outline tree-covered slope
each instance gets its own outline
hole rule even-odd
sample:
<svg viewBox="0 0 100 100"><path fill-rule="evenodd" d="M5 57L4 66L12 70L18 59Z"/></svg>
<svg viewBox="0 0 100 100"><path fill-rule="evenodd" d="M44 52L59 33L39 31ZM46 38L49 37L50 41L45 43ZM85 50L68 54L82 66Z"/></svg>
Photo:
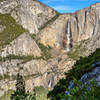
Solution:
<svg viewBox="0 0 100 100"><path fill-rule="evenodd" d="M66 78L65 79L61 79L57 84L52 91L50 91L48 95L51 99L52 97L52 100L61 100L61 98L63 98L65 94L65 92L68 88L69 82L75 79L78 80L83 76L81 75L83 75L88 72L91 72L93 69L92 64L93 64L100 61L100 48L98 49L93 53L87 57L82 58L82 57L78 60L76 62L72 68L72 69L65 73L66 74ZM98 89L96 88L94 88L94 90L97 89L97 94L95 93L96 91L94 92L94 96L95 94L98 95ZM77 94L79 92L78 90ZM81 100L83 99L78 99ZM97 98L96 100L98 100Z"/></svg>

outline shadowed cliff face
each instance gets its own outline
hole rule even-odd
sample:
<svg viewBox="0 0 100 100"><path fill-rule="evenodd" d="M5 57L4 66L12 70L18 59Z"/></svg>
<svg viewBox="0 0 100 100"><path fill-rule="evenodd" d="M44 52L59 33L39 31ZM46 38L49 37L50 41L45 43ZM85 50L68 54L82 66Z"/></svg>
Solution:
<svg viewBox="0 0 100 100"><path fill-rule="evenodd" d="M90 7L84 9L74 13L70 14L60 14L55 11L54 10L35 0L1 0L0 3L0 88L0 96L10 89L15 89L15 78L17 73L19 72L24 76L26 84L26 89L28 90L32 90L34 86L41 86L52 88L58 82L60 78L64 77L64 72L70 70L73 65L75 61L72 59L74 54L76 54L75 57L80 56L86 56L95 51L97 49L95 48L100 48L100 29L99 31L100 23L100 3L95 4ZM67 52L71 52L69 56ZM49 48L52 47L51 49Z"/></svg>

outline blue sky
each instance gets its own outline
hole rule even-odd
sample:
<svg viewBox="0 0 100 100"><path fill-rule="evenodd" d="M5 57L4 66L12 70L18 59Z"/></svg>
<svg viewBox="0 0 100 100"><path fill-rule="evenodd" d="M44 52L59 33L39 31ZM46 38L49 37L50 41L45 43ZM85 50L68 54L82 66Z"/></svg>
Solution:
<svg viewBox="0 0 100 100"><path fill-rule="evenodd" d="M97 3L95 2L100 2L100 0L38 0L49 6L53 8L59 12L62 13L69 13L74 12L83 8L90 6L92 4Z"/></svg>

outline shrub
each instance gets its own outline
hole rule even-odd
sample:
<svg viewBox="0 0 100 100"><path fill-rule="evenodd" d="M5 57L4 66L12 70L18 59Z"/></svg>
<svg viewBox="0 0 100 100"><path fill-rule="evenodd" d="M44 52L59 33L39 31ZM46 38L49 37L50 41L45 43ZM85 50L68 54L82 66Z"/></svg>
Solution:
<svg viewBox="0 0 100 100"><path fill-rule="evenodd" d="M10 97L12 93L13 95L14 91L12 90L8 90L8 91L4 93L4 95L0 97L0 100L11 100Z"/></svg>
<svg viewBox="0 0 100 100"><path fill-rule="evenodd" d="M34 91L36 95L36 100L48 100L47 97L48 89L47 89L42 86L38 87L34 87Z"/></svg>
<svg viewBox="0 0 100 100"><path fill-rule="evenodd" d="M50 46L46 46L41 43L36 39L36 35L32 35L30 36L34 39L41 50L42 52L42 54L40 58L44 60L47 60L51 58L51 54L50 53L51 47Z"/></svg>

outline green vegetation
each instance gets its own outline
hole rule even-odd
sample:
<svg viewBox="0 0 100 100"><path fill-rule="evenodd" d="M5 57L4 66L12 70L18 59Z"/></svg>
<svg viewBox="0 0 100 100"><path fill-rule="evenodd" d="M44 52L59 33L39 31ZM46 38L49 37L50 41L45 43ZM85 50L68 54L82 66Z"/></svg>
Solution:
<svg viewBox="0 0 100 100"><path fill-rule="evenodd" d="M31 97L35 97L36 99L37 100L50 100L48 99L47 98L48 89L45 88L41 86L39 87L34 87L34 91L29 93L27 92L28 95L26 99L23 100L35 100L30 98ZM14 91L13 90L9 90L6 92L5 93L0 99L1 100L12 100L10 99L12 94L14 94Z"/></svg>
<svg viewBox="0 0 100 100"><path fill-rule="evenodd" d="M48 89L47 89L42 86L38 87L34 87L33 92L27 92L29 91L26 92L25 87L25 83L24 79L26 79L22 77L24 76L22 76L18 73L16 77L17 82L16 83L16 91L10 90L6 92L5 93L0 99L1 100L50 100L48 99L47 98Z"/></svg>
<svg viewBox="0 0 100 100"><path fill-rule="evenodd" d="M6 91L2 97L0 97L0 100L11 100L10 97L13 92L14 94L14 91L12 90L8 90L7 93Z"/></svg>
<svg viewBox="0 0 100 100"><path fill-rule="evenodd" d="M89 41L90 40L82 40L84 41L80 41L79 44L75 45L74 46L68 54L70 58L75 59L73 60L77 60L81 57L87 56L86 55L85 51L86 53L86 46Z"/></svg>
<svg viewBox="0 0 100 100"><path fill-rule="evenodd" d="M14 18L9 15L11 14L1 14L0 12L0 26L1 24L4 28L5 27L3 31L0 32L0 46L6 45L10 43L10 42L16 38L21 34L24 32L26 32L26 31L21 25L17 24L15 20L13 19Z"/></svg>
<svg viewBox="0 0 100 100"><path fill-rule="evenodd" d="M11 76L7 73L8 74L0 75L0 80L7 79L16 80L16 75L13 75ZM42 73L37 72L35 73L30 75L24 76L23 76L25 80L26 80L32 77L32 78L36 78L37 77L42 76ZM20 69L22 69L21 67Z"/></svg>
<svg viewBox="0 0 100 100"><path fill-rule="evenodd" d="M4 1L6 0L0 0L0 2Z"/></svg>
<svg viewBox="0 0 100 100"><path fill-rule="evenodd" d="M37 41L36 36L36 34L30 34L31 38L35 40L36 41Z"/></svg>
<svg viewBox="0 0 100 100"><path fill-rule="evenodd" d="M16 82L17 80L16 85L16 92L15 90L13 94L11 94L10 99L13 100L36 100L35 97L34 93L33 95L29 93L26 92L25 87L25 82L23 76L18 73L17 76Z"/></svg>
<svg viewBox="0 0 100 100"><path fill-rule="evenodd" d="M0 80L5 79L10 79L10 76L7 74L3 74L5 75L0 75Z"/></svg>
<svg viewBox="0 0 100 100"><path fill-rule="evenodd" d="M70 89L66 89L67 95L66 92L63 96L63 99L68 100L99 100L100 98L100 86L99 88L95 82L95 80L89 82L89 86L88 84L84 84L83 86L82 82L77 81L79 80L74 80L75 87Z"/></svg>
<svg viewBox="0 0 100 100"><path fill-rule="evenodd" d="M47 98L48 89L45 88L41 86L40 87L36 87L35 86L34 91L36 95L36 100L50 100L48 99Z"/></svg>
<svg viewBox="0 0 100 100"><path fill-rule="evenodd" d="M51 48L49 46L47 47L42 44L38 42L39 43L37 43L42 52L41 58L45 60L47 60L51 58L50 50Z"/></svg>
<svg viewBox="0 0 100 100"><path fill-rule="evenodd" d="M33 60L37 59L35 60L41 59L46 60L51 58L51 54L49 53L50 47L47 47L43 45L40 43L39 42L39 46L42 51L42 55L40 56L35 56L37 57L31 56L22 56L18 55L20 56L14 55L9 55L5 57L1 57L0 55L0 61L12 60L13 59L23 60L22 64L23 63L25 63L29 61Z"/></svg>
<svg viewBox="0 0 100 100"><path fill-rule="evenodd" d="M79 80L82 76L83 75L88 72L91 72L93 68L92 67L91 65L96 62L100 61L100 54L99 56L100 52L100 48L99 47L96 51L87 57L82 57L78 60L76 62L72 68L72 69L68 71L65 75L66 75L66 78L65 79L61 79L57 84L52 91L49 92L48 96L52 98L54 99L52 100L59 100L63 97L64 93L64 90L65 92L69 84L69 82L75 79Z"/></svg>
<svg viewBox="0 0 100 100"><path fill-rule="evenodd" d="M41 59L41 57L35 56L37 57L31 56L22 56L18 55L20 56L14 55L9 55L6 57L0 57L0 61L12 60L13 59L23 60L23 63L27 62L34 59Z"/></svg>
<svg viewBox="0 0 100 100"><path fill-rule="evenodd" d="M3 74L5 75L0 75L0 80L6 79L10 79L15 80L16 78L16 76L14 75L10 76L9 74Z"/></svg>
<svg viewBox="0 0 100 100"><path fill-rule="evenodd" d="M41 50L42 52L42 54L40 58L46 60L50 59L51 58L51 54L50 53L51 47L49 45L48 47L39 42L36 38L36 34L35 36L34 34L30 36L34 39Z"/></svg>
<svg viewBox="0 0 100 100"><path fill-rule="evenodd" d="M24 76L25 81L26 80L32 77L32 78L36 78L43 75L42 73L37 72L35 73L30 75Z"/></svg>
<svg viewBox="0 0 100 100"><path fill-rule="evenodd" d="M24 29L21 25L17 24L15 20L13 19L14 18L9 15L11 14L0 14L0 25L5 28L0 32L0 46L7 45L8 44L24 32L28 31ZM3 61L1 60L5 61L7 59L11 60L12 59L20 59L25 61L23 62L31 61L29 60L36 59L42 59L46 60L50 58L51 58L51 56L49 52L50 48L51 47L47 47L40 43L36 40L37 43L39 47L42 51L42 56L40 57L26 56L20 56L10 55L6 57L2 58L3 57L0 57L0 61ZM37 36L33 35L32 34L32 38L34 38Z"/></svg>

